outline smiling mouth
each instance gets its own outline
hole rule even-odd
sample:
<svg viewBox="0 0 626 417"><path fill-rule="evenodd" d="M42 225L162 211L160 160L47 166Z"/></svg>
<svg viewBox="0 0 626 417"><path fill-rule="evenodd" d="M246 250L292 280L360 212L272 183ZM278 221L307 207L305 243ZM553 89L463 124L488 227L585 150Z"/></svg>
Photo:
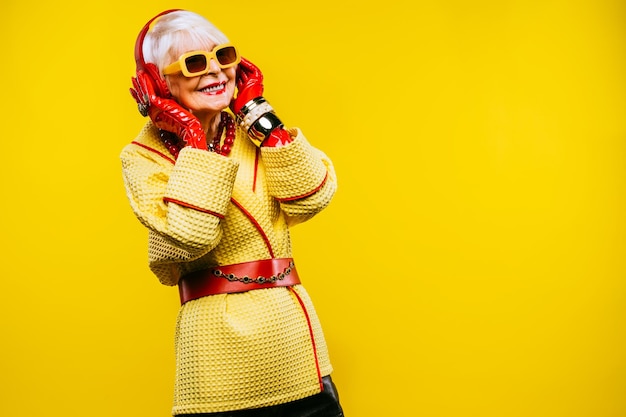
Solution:
<svg viewBox="0 0 626 417"><path fill-rule="evenodd" d="M225 91L226 87L226 83L219 83L221 84L217 84L211 85L199 90L199 92L212 95L215 94L219 94Z"/></svg>

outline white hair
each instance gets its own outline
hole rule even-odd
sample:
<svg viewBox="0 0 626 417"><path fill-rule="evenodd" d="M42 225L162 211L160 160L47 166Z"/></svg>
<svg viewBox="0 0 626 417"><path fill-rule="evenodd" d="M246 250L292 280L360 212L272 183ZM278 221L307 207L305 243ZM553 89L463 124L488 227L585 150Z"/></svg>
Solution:
<svg viewBox="0 0 626 417"><path fill-rule="evenodd" d="M227 37L209 21L205 18L193 12L187 11L173 11L158 18L146 35L143 42L143 53L145 62L155 64L161 73L165 67L178 59L182 54L191 50L210 50L216 45L229 42Z"/></svg>

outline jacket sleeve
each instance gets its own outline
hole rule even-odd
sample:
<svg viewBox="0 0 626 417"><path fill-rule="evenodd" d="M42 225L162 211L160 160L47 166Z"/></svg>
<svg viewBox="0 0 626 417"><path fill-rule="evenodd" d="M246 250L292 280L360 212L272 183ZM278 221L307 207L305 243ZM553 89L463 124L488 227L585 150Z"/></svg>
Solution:
<svg viewBox="0 0 626 417"><path fill-rule="evenodd" d="M276 148L266 147L261 148L262 156L266 169L266 176L269 192L280 204L282 209L285 214L289 225L293 225L308 220L327 206L336 192L337 186L335 170L330 159L321 151L311 146L299 129L291 129L295 137L293 142L285 146Z"/></svg>
<svg viewBox="0 0 626 417"><path fill-rule="evenodd" d="M123 178L130 204L139 221L166 242L172 245L182 253L186 253L187 260L195 259L210 251L218 244L221 237L220 219L224 217L229 203L238 166L235 162L216 154L197 149L187 148L182 149L175 163L157 148L159 144L146 142L140 143L136 141L126 146L121 154Z"/></svg>

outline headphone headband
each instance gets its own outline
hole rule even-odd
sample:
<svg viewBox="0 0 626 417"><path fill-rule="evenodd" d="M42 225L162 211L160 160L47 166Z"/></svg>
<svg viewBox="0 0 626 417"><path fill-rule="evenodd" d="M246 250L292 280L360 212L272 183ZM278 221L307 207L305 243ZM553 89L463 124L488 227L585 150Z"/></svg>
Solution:
<svg viewBox="0 0 626 417"><path fill-rule="evenodd" d="M135 45L135 58L137 69L145 69L145 62L143 54L143 42L146 35L159 18L164 15L176 11L181 11L181 9L171 9L162 12L155 16L147 22L140 32L137 38Z"/></svg>

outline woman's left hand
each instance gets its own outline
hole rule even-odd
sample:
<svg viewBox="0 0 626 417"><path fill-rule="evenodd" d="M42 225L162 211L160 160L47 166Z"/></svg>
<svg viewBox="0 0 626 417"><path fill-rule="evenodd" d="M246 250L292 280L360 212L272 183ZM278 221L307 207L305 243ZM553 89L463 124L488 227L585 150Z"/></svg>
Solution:
<svg viewBox="0 0 626 417"><path fill-rule="evenodd" d="M235 115L241 120L245 120L249 109L242 112L243 107L255 99L262 98L264 90L263 83L263 75L259 68L245 58L241 58L241 61L237 70L236 83L238 90L237 97L232 101L230 106ZM249 123L247 132L249 137L255 145L273 147L284 146L292 141L291 135L284 129L282 123L274 113L271 107L263 98L262 102L265 107L266 113L257 114ZM263 129L257 129L259 125L263 125ZM257 105L262 101L257 101ZM260 106L256 108L264 108ZM266 126L270 126L269 130ZM258 121L263 120L263 123Z"/></svg>
<svg viewBox="0 0 626 417"><path fill-rule="evenodd" d="M237 96L231 103L231 109L235 114L239 114L243 106L254 98L261 97L264 91L263 82L263 75L259 68L253 64L253 63L242 57L237 70L236 80L236 84L238 91Z"/></svg>

